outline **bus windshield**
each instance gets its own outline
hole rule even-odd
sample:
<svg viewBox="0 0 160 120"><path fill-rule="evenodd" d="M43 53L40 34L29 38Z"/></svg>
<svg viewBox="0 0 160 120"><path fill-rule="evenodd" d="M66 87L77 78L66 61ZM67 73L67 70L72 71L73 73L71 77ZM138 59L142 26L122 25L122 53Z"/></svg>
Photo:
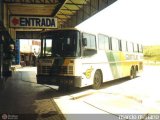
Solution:
<svg viewBox="0 0 160 120"><path fill-rule="evenodd" d="M55 30L53 31L49 31L42 33L41 51L41 55L42 57L44 56L63 57L75 57L80 55L80 47L78 47L79 45L79 32L75 30Z"/></svg>

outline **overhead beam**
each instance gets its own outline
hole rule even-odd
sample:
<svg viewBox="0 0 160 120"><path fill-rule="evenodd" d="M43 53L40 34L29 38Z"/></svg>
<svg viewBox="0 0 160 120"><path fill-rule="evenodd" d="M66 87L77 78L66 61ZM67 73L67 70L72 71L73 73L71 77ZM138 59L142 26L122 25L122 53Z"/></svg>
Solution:
<svg viewBox="0 0 160 120"><path fill-rule="evenodd" d="M61 12L60 11L61 15L62 15L66 17L66 18L70 18L69 15L65 14Z"/></svg>
<svg viewBox="0 0 160 120"><path fill-rule="evenodd" d="M5 4L6 3L20 3L23 4L21 3L26 4L54 4L58 3L58 0L3 0Z"/></svg>
<svg viewBox="0 0 160 120"><path fill-rule="evenodd" d="M77 5L71 0L68 0L72 3L69 5L76 5L79 9L82 8Z"/></svg>
<svg viewBox="0 0 160 120"><path fill-rule="evenodd" d="M68 17L66 16L73 16L73 14L71 14L60 13L56 15L62 16L61 15Z"/></svg>
<svg viewBox="0 0 160 120"><path fill-rule="evenodd" d="M59 3L53 11L51 15L52 16L54 17L64 4L65 4L66 0L59 0Z"/></svg>
<svg viewBox="0 0 160 120"><path fill-rule="evenodd" d="M66 3L66 5L71 5L82 6L83 4L71 3Z"/></svg>
<svg viewBox="0 0 160 120"><path fill-rule="evenodd" d="M77 11L77 9L69 9L65 8L67 9L60 9L63 10L73 11ZM64 7L65 7L65 6L64 5Z"/></svg>
<svg viewBox="0 0 160 120"><path fill-rule="evenodd" d="M75 4L72 0L68 0L73 4L76 5L77 8L81 9L82 7L79 6ZM88 14L89 13L84 10L84 12L89 15L91 14ZM83 9L85 5L83 3L83 7ZM84 1L88 2L86 0Z"/></svg>
<svg viewBox="0 0 160 120"><path fill-rule="evenodd" d="M110 5L116 1L118 0L85 0L85 3L87 3L82 6L80 6L76 5L76 7L80 10L75 10L75 14L71 16L71 18L66 21L64 25L61 26L64 27L74 27L78 24L79 24L87 19L100 11ZM74 4L73 0L69 0L70 5L71 4ZM63 7L63 10L67 10L69 9L64 9Z"/></svg>
<svg viewBox="0 0 160 120"><path fill-rule="evenodd" d="M27 4L15 3L9 3L8 6L11 7L16 7L17 6L24 7L28 6L26 7L32 7L32 6L41 8L52 7L53 6L54 8L57 4L58 6L58 3L54 4L33 4L29 3L31 4Z"/></svg>
<svg viewBox="0 0 160 120"><path fill-rule="evenodd" d="M57 17L56 16L57 19L63 22L65 22L63 18Z"/></svg>
<svg viewBox="0 0 160 120"><path fill-rule="evenodd" d="M67 9L65 10L72 12L70 13L75 14L73 11L65 6L63 7ZM61 8L61 10L62 10L62 9Z"/></svg>

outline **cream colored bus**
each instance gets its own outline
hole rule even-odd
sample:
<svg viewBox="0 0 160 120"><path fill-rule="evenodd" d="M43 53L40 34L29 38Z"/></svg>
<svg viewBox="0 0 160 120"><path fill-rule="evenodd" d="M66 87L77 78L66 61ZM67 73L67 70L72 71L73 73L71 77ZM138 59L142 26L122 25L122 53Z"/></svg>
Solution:
<svg viewBox="0 0 160 120"><path fill-rule="evenodd" d="M83 87L91 85L96 89L100 88L103 82L117 79L129 76L130 78L134 78L143 68L143 60L142 45L133 42L125 41L112 37L106 36L108 35L100 34L96 35L83 32L76 29L54 29L56 30L42 32L41 49L41 53L38 59L37 68L37 83L41 84L45 84L56 85L62 87L68 87L66 86L75 87Z"/></svg>

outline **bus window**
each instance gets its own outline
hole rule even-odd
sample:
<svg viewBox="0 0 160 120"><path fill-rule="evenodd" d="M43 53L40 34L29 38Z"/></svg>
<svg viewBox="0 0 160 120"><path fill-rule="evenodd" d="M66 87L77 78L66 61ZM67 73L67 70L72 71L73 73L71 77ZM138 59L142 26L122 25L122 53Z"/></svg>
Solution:
<svg viewBox="0 0 160 120"><path fill-rule="evenodd" d="M127 42L122 40L121 43L122 51L127 51Z"/></svg>
<svg viewBox="0 0 160 120"><path fill-rule="evenodd" d="M105 50L109 50L109 37L105 36L104 35L105 44L104 42L105 48Z"/></svg>
<svg viewBox="0 0 160 120"><path fill-rule="evenodd" d="M139 52L142 53L143 52L143 48L141 44L137 44L139 45Z"/></svg>
<svg viewBox="0 0 160 120"><path fill-rule="evenodd" d="M140 52L140 48L139 44L137 44L138 52L139 53Z"/></svg>
<svg viewBox="0 0 160 120"><path fill-rule="evenodd" d="M122 51L122 44L120 39L119 42L119 51Z"/></svg>
<svg viewBox="0 0 160 120"><path fill-rule="evenodd" d="M90 35L90 48L95 49L96 49L96 37L92 35Z"/></svg>
<svg viewBox="0 0 160 120"><path fill-rule="evenodd" d="M99 40L98 44L99 42L98 46L99 44L99 49L104 50L105 49L104 42L105 44L104 37L104 36L99 34L98 37L98 42Z"/></svg>
<svg viewBox="0 0 160 120"><path fill-rule="evenodd" d="M128 53L129 52L133 52L134 48L133 50L133 43L131 42L127 42Z"/></svg>
<svg viewBox="0 0 160 120"><path fill-rule="evenodd" d="M44 46L43 44L43 49L42 53L46 56L51 56L52 48L52 39L47 39L43 40L43 42Z"/></svg>
<svg viewBox="0 0 160 120"><path fill-rule="evenodd" d="M119 44L119 40L115 38L112 38L111 42L112 40L111 44L112 42L112 50L115 51L119 51L120 50L119 46L120 48Z"/></svg>
<svg viewBox="0 0 160 120"><path fill-rule="evenodd" d="M99 43L99 49L105 50L109 50L109 37L101 34L99 34L98 37L99 41L98 39Z"/></svg>
<svg viewBox="0 0 160 120"><path fill-rule="evenodd" d="M134 43L134 52L138 52L139 51L138 48L138 44L136 43Z"/></svg>
<svg viewBox="0 0 160 120"><path fill-rule="evenodd" d="M96 37L93 35L85 33L83 33L83 38L86 38L87 40L87 45L84 47L87 49L96 49Z"/></svg>

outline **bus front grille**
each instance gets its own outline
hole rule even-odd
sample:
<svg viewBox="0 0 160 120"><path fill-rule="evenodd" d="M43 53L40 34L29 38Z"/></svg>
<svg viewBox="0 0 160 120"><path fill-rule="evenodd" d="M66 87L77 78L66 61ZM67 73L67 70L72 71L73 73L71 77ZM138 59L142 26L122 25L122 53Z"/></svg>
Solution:
<svg viewBox="0 0 160 120"><path fill-rule="evenodd" d="M41 74L46 74L44 75L49 74L51 73L51 66L38 66L38 73Z"/></svg>
<svg viewBox="0 0 160 120"><path fill-rule="evenodd" d="M68 69L68 74L73 74L73 66L69 66Z"/></svg>
<svg viewBox="0 0 160 120"><path fill-rule="evenodd" d="M62 74L73 74L73 66L57 66L57 71L55 72Z"/></svg>
<svg viewBox="0 0 160 120"><path fill-rule="evenodd" d="M39 66L38 69L38 73L43 74L72 74L73 76L73 66L54 66L56 67L48 66Z"/></svg>
<svg viewBox="0 0 160 120"><path fill-rule="evenodd" d="M47 74L51 73L51 66L42 66L42 73Z"/></svg>

